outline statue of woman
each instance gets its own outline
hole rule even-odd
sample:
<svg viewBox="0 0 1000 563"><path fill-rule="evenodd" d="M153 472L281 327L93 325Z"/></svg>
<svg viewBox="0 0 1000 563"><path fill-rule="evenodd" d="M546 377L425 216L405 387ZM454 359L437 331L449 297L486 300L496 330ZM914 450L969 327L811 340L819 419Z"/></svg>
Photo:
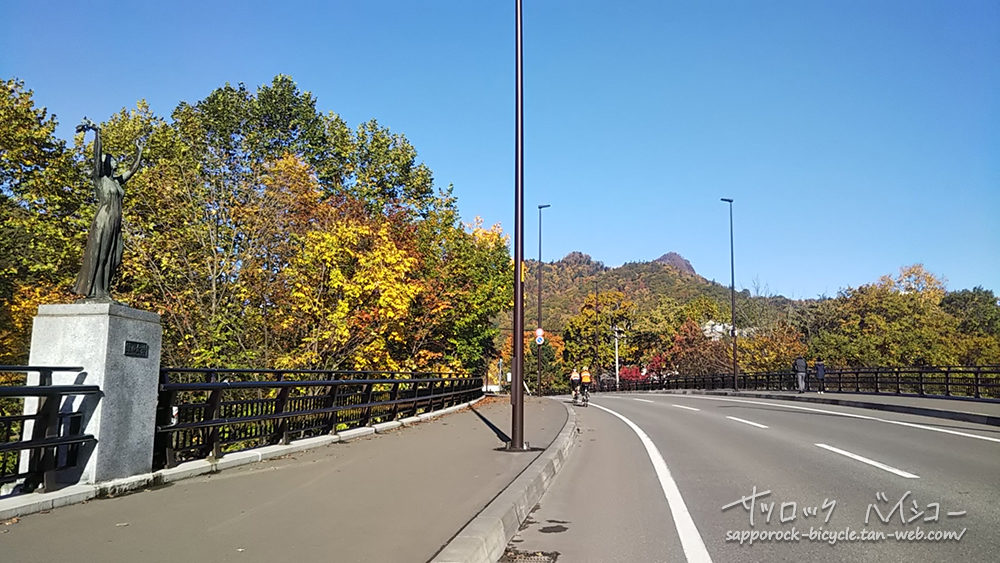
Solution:
<svg viewBox="0 0 1000 563"><path fill-rule="evenodd" d="M109 289L121 263L123 249L122 230L122 205L124 194L124 185L139 169L144 145L137 139L138 156L129 171L119 175L114 172L118 162L110 155L102 153L101 128L84 117L83 123L76 127L77 132L84 132L89 129L95 131L93 178L97 202L97 208L90 229L81 269L76 281L74 292L87 298L110 299Z"/></svg>

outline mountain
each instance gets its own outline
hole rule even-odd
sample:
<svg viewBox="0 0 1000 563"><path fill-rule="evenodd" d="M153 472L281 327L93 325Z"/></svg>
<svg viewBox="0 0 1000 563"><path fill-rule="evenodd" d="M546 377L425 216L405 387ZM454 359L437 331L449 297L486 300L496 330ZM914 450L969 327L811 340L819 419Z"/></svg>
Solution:
<svg viewBox="0 0 1000 563"><path fill-rule="evenodd" d="M670 252L658 258L654 262L668 265L680 271L695 275L696 273L689 261L685 259L680 255L674 252Z"/></svg>
<svg viewBox="0 0 1000 563"><path fill-rule="evenodd" d="M616 268L610 268L581 252L571 252L559 261L542 264L542 325L548 332L560 333L569 318L577 314L587 295L597 290L602 292L616 290L622 292L636 304L639 315L652 312L663 297L669 297L683 304L702 295L723 304L729 303L729 287L702 278L685 258L672 251L653 261L628 263ZM533 328L537 320L537 283L538 261L528 260L525 281L525 328Z"/></svg>

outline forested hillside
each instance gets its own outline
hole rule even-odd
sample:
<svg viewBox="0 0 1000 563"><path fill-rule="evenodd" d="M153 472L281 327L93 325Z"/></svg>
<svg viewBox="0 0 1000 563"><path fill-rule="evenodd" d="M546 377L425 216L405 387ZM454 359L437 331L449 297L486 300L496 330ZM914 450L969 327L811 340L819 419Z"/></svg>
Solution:
<svg viewBox="0 0 1000 563"><path fill-rule="evenodd" d="M736 293L736 320L739 368L745 372L785 370L800 353L812 360L823 358L829 366L1000 365L1000 303L992 291L980 287L947 292L942 281L919 265L901 267L896 277L887 275L870 284L842 289L836 297L816 300L793 300L758 289ZM550 385L560 385L566 371L586 364L601 372L613 371L615 333L618 337L619 359L626 377L641 377L641 372L699 374L729 372L732 368L730 288L702 278L680 254L670 253L657 261L630 263L611 269L578 251L556 262L542 264L542 325L548 336L542 348L543 375ZM525 282L526 373L534 374L538 367L533 332L537 316L537 262L530 261ZM504 360L510 365L510 315L500 321L507 335Z"/></svg>

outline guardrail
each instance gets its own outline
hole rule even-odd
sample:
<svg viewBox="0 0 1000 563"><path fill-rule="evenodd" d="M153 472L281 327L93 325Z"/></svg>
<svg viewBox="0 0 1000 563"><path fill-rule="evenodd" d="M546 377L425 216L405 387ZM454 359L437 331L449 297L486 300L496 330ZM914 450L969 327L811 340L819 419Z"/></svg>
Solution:
<svg viewBox="0 0 1000 563"><path fill-rule="evenodd" d="M94 440L93 435L81 433L86 413L81 410L71 410L71 402L63 403L64 396L100 395L100 389L94 385L52 385L52 372L83 372L81 367L11 366L0 366L0 382L9 383L20 382L20 385L0 385L0 485L23 481L17 492L29 492L41 486L46 492L56 489L56 472L77 466L80 445ZM36 414L24 414L24 401L29 398L36 398L38 402ZM38 385L27 385L27 374L34 372L39 374ZM21 455L26 451L30 457L25 470L21 471ZM30 438L24 435L30 430Z"/></svg>
<svg viewBox="0 0 1000 563"><path fill-rule="evenodd" d="M204 458L218 459L225 453L335 432L381 422L386 422L467 402L482 395L482 377L441 377L441 372L381 372L284 370L177 369L161 369L154 447L154 469L173 466L183 461Z"/></svg>
<svg viewBox="0 0 1000 563"><path fill-rule="evenodd" d="M827 391L845 393L880 394L984 400L1000 400L1000 366L931 366L927 367L885 367L834 369L827 369L823 385ZM652 377L644 381L620 381L619 390L700 389L733 389L733 374L713 374L702 376L668 376L660 378ZM764 372L760 373L740 373L737 379L739 390L795 390L797 385L795 373L789 372ZM807 386L815 389L817 384L814 371L810 371L807 378ZM613 381L611 386L604 385L602 390L614 390Z"/></svg>

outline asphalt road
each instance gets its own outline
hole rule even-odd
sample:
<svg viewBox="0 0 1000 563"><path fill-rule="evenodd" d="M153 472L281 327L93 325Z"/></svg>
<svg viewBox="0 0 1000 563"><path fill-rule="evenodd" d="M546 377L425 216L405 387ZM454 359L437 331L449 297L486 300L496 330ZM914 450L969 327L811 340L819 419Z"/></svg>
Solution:
<svg viewBox="0 0 1000 563"><path fill-rule="evenodd" d="M844 407L729 397L640 394L595 396L589 408L576 407L581 429L578 447L510 546L521 552L559 553L559 561L836 561L995 561L1000 545L1000 428L938 419ZM622 415L648 437L652 458L638 434L623 420L599 406ZM936 537L946 533L962 534L958 540ZM653 459L662 455L663 466L658 473Z"/></svg>

